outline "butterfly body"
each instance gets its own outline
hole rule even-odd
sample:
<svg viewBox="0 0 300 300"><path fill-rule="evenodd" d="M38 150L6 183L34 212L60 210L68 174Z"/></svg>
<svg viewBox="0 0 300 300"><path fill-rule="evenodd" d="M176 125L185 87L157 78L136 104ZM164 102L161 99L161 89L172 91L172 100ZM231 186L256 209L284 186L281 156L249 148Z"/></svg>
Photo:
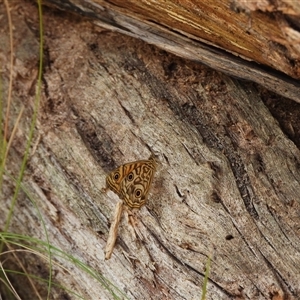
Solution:
<svg viewBox="0 0 300 300"><path fill-rule="evenodd" d="M119 167L110 173L106 178L106 187L116 193L124 202L129 208L139 208L145 204L156 168L156 164L152 155L148 160L142 160L129 163L123 165Z"/></svg>

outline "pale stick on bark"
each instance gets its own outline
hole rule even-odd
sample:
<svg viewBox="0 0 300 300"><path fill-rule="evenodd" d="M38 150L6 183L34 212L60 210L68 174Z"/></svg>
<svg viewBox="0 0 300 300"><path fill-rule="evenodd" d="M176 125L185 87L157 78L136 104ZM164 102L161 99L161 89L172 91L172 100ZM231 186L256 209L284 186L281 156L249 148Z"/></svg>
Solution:
<svg viewBox="0 0 300 300"><path fill-rule="evenodd" d="M118 232L118 228L121 218L123 210L123 201L121 200L117 203L114 216L113 221L111 225L110 229L106 246L105 251L105 258L107 261L111 257L114 247L117 238Z"/></svg>

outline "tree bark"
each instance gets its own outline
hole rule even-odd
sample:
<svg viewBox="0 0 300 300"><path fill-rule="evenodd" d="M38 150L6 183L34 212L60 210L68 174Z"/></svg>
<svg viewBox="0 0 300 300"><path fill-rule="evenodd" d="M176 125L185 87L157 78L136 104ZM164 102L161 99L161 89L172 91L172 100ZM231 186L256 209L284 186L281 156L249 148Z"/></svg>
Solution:
<svg viewBox="0 0 300 300"><path fill-rule="evenodd" d="M45 0L49 4L70 11L74 11L86 16L96 24L115 31L144 40L178 56L203 63L217 70L232 76L252 81L262 85L272 91L299 102L299 81L291 78L300 79L299 65L300 49L300 34L299 30L300 8L295 2L280 0L275 4L270 1L264 1L222 0L192 1L188 2L160 1L153 3L146 1L123 1L115 0L111 1L99 0L94 1L78 0L71 2L56 0Z"/></svg>
<svg viewBox="0 0 300 300"><path fill-rule="evenodd" d="M182 59L139 40L92 25L86 20L44 9L45 41L45 67L43 75L44 86L35 138L24 184L30 196L37 204L45 222L51 244L93 267L120 289L130 299L200 299L207 260L212 258L206 299L298 299L300 295L299 217L300 163L300 151L285 135L262 101L259 93L253 84L238 81L198 63ZM7 168L14 175L22 156L34 100L38 54L37 26L38 22L36 8L27 2L13 9L14 38L17 42L14 70L13 121L23 103L25 111L14 142ZM106 175L116 167L126 162L148 158L152 152L157 156L158 166L147 204L137 212L137 225L140 235L136 235L126 218L122 218L116 245L110 260L106 261L104 252L110 225L118 198L113 192L102 193ZM82 271L68 264L58 257L53 258L65 266L70 273L55 267L54 280L68 286L86 299L113 299L112 293ZM11 231L45 239L35 210L27 196L23 192L15 209ZM12 191L12 183L7 180L2 201L1 221L6 219ZM1 57L8 56L9 43L3 36ZM60 292L53 287L52 297L56 300ZM1 27L7 27L7 21L3 18ZM7 61L3 69L10 69ZM8 77L5 72L4 88Z"/></svg>

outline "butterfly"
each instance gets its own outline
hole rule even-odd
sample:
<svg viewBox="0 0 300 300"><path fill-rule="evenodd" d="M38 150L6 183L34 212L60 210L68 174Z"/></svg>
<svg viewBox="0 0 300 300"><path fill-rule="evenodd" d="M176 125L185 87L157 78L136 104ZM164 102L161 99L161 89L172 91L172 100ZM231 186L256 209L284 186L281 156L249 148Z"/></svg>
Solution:
<svg viewBox="0 0 300 300"><path fill-rule="evenodd" d="M116 193L119 197L130 209L139 208L145 204L148 193L153 179L154 173L156 169L156 163L154 158L152 154L148 160L143 160L127 163L119 167L110 173L106 178L106 189L109 189Z"/></svg>

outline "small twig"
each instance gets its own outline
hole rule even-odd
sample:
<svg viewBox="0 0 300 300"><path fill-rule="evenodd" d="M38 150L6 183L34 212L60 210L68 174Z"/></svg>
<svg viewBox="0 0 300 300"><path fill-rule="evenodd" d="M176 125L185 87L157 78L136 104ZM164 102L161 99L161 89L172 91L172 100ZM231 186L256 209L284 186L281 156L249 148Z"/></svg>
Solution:
<svg viewBox="0 0 300 300"><path fill-rule="evenodd" d="M121 200L117 203L116 207L113 221L111 225L110 229L106 246L105 251L105 258L107 261L111 257L114 247L117 238L118 232L118 228L121 218L123 210L123 201Z"/></svg>

